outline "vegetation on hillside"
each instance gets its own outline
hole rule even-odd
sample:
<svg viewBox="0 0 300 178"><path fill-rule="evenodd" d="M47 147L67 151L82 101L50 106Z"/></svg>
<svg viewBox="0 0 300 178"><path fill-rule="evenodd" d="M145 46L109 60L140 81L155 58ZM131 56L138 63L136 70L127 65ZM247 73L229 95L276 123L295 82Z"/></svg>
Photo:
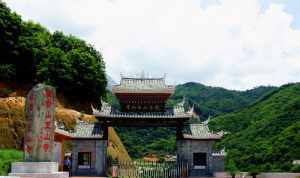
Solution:
<svg viewBox="0 0 300 178"><path fill-rule="evenodd" d="M0 82L15 83L19 85L27 85L31 86L37 83L45 83L55 86L59 92L63 92L65 96L74 99L94 102L99 104L100 97L104 95L106 86L105 66L102 55L91 45L71 35L65 35L61 32L50 33L47 29L39 24L29 21L23 21L20 16L10 10L4 2L0 1L0 63Z"/></svg>
<svg viewBox="0 0 300 178"><path fill-rule="evenodd" d="M262 86L252 89L244 91L228 90L224 88L218 87L212 87L203 85L199 83L191 82L176 86L176 90L174 94L171 98L171 103L181 101L184 96L186 98L187 102L190 106L194 105L195 112L202 116L202 119L206 119L210 116L215 116L226 113L234 111L242 108L252 103L259 98L265 94L273 90L275 87L268 87Z"/></svg>
<svg viewBox="0 0 300 178"><path fill-rule="evenodd" d="M265 94L272 91L275 87L258 87L250 90L242 91L235 91L217 87L211 87L196 83L191 82L182 85L178 85L174 94L169 100L168 105L171 106L181 101L185 97L188 106L194 105L196 111L200 116L201 119L206 119L209 115L213 116L229 112L240 109L252 103L257 99L261 97ZM138 158L150 154L154 154L158 156L169 154L174 155L176 148L176 132L174 128L148 128L118 128L116 130L119 134L130 155L134 158ZM115 97L110 95L109 100L115 108L119 106ZM199 118L194 118L192 122L199 121Z"/></svg>
<svg viewBox="0 0 300 178"><path fill-rule="evenodd" d="M293 160L300 160L300 83L285 85L277 89L261 98L256 102L242 110L219 116L211 120L209 124L211 128L217 131L222 130L227 133L225 137L217 146L221 147L225 146L227 153L227 162L234 162L238 169L243 171L254 169L260 171L300 171L300 167L292 164Z"/></svg>
<svg viewBox="0 0 300 178"><path fill-rule="evenodd" d="M121 139L127 149L130 156L136 159L141 158L150 154L154 154L159 157L162 157L168 154L174 154L176 149L176 132L174 128L162 128L164 127L156 128L146 128L148 127L140 128L134 128L119 127L115 128Z"/></svg>

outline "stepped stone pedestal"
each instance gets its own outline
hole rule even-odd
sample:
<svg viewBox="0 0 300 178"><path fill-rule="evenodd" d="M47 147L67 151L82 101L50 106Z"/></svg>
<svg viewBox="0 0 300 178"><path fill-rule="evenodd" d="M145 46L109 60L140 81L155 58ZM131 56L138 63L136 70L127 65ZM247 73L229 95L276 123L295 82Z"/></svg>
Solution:
<svg viewBox="0 0 300 178"><path fill-rule="evenodd" d="M12 163L11 172L10 174L9 172L9 176L15 176L27 178L27 177L34 178L69 178L69 173L67 172L60 172L58 171L58 167L59 167L57 162L14 162L16 163Z"/></svg>

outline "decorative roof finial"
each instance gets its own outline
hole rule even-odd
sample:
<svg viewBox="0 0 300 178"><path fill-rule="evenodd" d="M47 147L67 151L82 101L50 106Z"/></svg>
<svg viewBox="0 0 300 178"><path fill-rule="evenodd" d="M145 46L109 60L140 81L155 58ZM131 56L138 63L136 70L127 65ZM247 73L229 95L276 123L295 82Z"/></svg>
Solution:
<svg viewBox="0 0 300 178"><path fill-rule="evenodd" d="M194 114L194 104L193 104L189 111L190 114Z"/></svg>
<svg viewBox="0 0 300 178"><path fill-rule="evenodd" d="M208 124L211 119L211 115L209 113L208 119L203 122L204 125L208 125Z"/></svg>
<svg viewBox="0 0 300 178"><path fill-rule="evenodd" d="M182 107L184 107L185 103L185 96L184 96L181 102L178 103L177 106Z"/></svg>

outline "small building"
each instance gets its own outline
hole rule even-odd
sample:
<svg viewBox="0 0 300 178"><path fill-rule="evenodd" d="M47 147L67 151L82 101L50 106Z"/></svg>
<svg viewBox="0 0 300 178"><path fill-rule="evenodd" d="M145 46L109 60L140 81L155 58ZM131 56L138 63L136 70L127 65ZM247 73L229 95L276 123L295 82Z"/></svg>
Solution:
<svg viewBox="0 0 300 178"><path fill-rule="evenodd" d="M189 124L184 127L183 134L183 138L178 140L177 141L177 159L183 161L187 161L189 166L189 176L211 176L216 172L220 172L224 171L224 150L218 151L213 149L213 145L216 141L221 139L223 134L221 133L212 133L209 129L207 125L203 124Z"/></svg>
<svg viewBox="0 0 300 178"><path fill-rule="evenodd" d="M68 132L63 129L57 128L56 131L56 135L60 137L64 136L64 140L68 139L72 141L72 152L71 156L72 160L72 164L70 174L74 176L105 176L106 172L106 159L107 139L103 135L103 129L99 123L91 123L80 121L76 124L74 131Z"/></svg>

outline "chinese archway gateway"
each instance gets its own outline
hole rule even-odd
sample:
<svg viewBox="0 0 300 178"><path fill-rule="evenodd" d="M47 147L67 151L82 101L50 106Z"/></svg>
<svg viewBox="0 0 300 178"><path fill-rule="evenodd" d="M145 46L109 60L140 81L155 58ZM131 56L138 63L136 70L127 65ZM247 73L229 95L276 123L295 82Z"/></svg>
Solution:
<svg viewBox="0 0 300 178"><path fill-rule="evenodd" d="M207 125L203 123L195 124L189 124L188 120L193 117L193 107L186 110L185 107L185 100L171 107L167 107L167 102L170 96L175 92L175 85L167 85L165 81L165 77L155 78L144 77L142 74L141 77L127 77L121 76L120 84L112 86L112 92L116 97L120 104L120 109L111 107L109 104L102 101L102 106L100 110L93 108L93 113L96 117L104 130L103 138L107 138L107 127L111 126L132 127L176 127L176 133L177 141L176 145L177 149L176 153L177 161L178 162L182 161L188 163L188 175L197 177L198 176L209 176L217 172L224 170L224 156L223 152L217 154L213 147L214 142L222 138L222 133L211 133Z"/></svg>

